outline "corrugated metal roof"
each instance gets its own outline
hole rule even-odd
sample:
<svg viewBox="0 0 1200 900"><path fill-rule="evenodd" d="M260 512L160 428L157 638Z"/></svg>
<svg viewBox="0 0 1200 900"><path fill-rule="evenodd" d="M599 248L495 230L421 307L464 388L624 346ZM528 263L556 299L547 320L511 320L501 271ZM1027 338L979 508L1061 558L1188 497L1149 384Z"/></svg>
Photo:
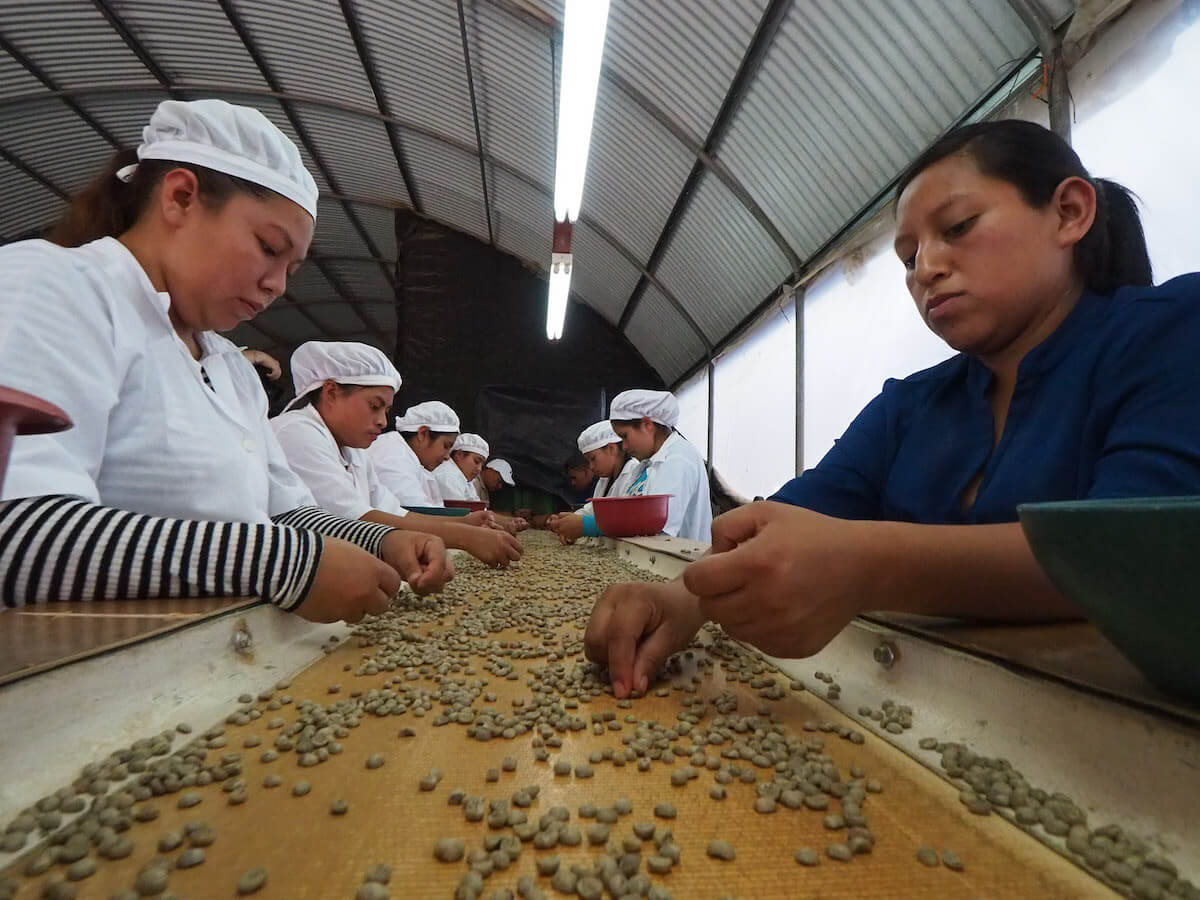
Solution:
<svg viewBox="0 0 1200 900"><path fill-rule="evenodd" d="M658 268L657 275L687 309L711 341L716 342L770 294L790 274L787 260L766 236L759 225L721 182L712 175L704 175L696 188L691 204L679 224Z"/></svg>
<svg viewBox="0 0 1200 900"><path fill-rule="evenodd" d="M486 242L488 236L477 157L454 146L432 139L426 135L405 131L406 154L419 192L428 215L459 230L469 233Z"/></svg>
<svg viewBox="0 0 1200 900"><path fill-rule="evenodd" d="M140 91L131 93L117 93L83 97L78 104L125 146L136 146L141 140L143 130L156 107L163 100L170 98L166 91ZM91 167L98 170L103 161L93 160ZM80 125L90 131L84 123L80 120Z"/></svg>
<svg viewBox="0 0 1200 900"><path fill-rule="evenodd" d="M0 18L5 36L63 89L83 87L100 82L116 84L151 80L145 67L117 36L94 4L85 0L41 0L33 4L25 0L0 0Z"/></svg>
<svg viewBox="0 0 1200 900"><path fill-rule="evenodd" d="M576 225L574 293L614 323L628 315L627 335L669 379L703 356L703 343L651 279L632 313L627 308L647 267L713 341L721 341L804 258L836 233L935 135L973 106L1035 42L1004 0L794 0L776 30L765 26L769 0L613 0L584 204L587 222ZM117 140L133 146L156 103L168 95L151 70L163 72L181 97L213 96L256 107L295 141L323 193L330 189L310 150L316 150L382 258L395 261L394 208L412 203L382 113L389 116L423 213L485 241L488 234L457 7L446 0L355 0L349 5L366 51L361 58L341 4L328 0L233 0L232 17L248 32L313 147L300 142L288 114L219 5L208 0L109 0L103 9L122 21L125 38L90 0L0 0L3 36ZM464 6L497 245L541 270L548 266L554 146L552 41L560 41L561 0L470 0ZM310 309L282 304L265 315L263 327L284 340L355 330L387 344L395 328L393 289L340 201L322 199L313 251L338 286L299 283L298 291L318 304ZM0 147L66 191L79 186L100 168L112 148L99 132L43 86L16 58L0 52ZM0 235L10 238L49 224L63 206L60 198L18 167L0 162ZM1039 0L1057 23L1070 14L1072 0ZM712 132L721 172L696 151ZM364 304L365 326L352 306L338 307L349 298ZM731 93L736 73L745 67L744 90ZM380 96L370 87L368 66L377 77ZM729 96L727 119L713 121Z"/></svg>
<svg viewBox="0 0 1200 900"><path fill-rule="evenodd" d="M352 260L337 260L324 264L329 273L349 290L354 297L367 301L395 302L395 292L387 280L377 263Z"/></svg>
<svg viewBox="0 0 1200 900"><path fill-rule="evenodd" d="M627 328L628 335L650 364L669 382L679 377L705 350L704 346L657 288L650 286L646 291L641 302L631 318Z"/></svg>
<svg viewBox="0 0 1200 900"><path fill-rule="evenodd" d="M30 165L61 189L71 193L89 182L112 152L112 147L59 100L55 99L35 106L23 106L7 109L0 106L0 145Z"/></svg>
<svg viewBox="0 0 1200 900"><path fill-rule="evenodd" d="M694 162L694 157L625 95L608 84L601 83L597 98L595 120L581 208L607 230L622 237L627 248L644 260L648 258Z"/></svg>
<svg viewBox="0 0 1200 900"><path fill-rule="evenodd" d="M787 17L734 118L719 154L803 257L815 251L914 156L1031 48L1032 38L1004 0L987 0L987 18L966 4L924 0L898 4L875 1L847 4L831 0L813 0L796 6Z"/></svg>
<svg viewBox="0 0 1200 900"><path fill-rule="evenodd" d="M324 256L362 256L367 254L367 249L358 233L347 216L344 207L338 201L330 199L320 199L318 203L318 216L311 249L313 253Z"/></svg>
<svg viewBox="0 0 1200 900"><path fill-rule="evenodd" d="M383 122L339 110L296 103L293 109L309 136L312 145L326 163L341 192L346 195L366 198L378 202L409 205L411 201L404 183Z"/></svg>
<svg viewBox="0 0 1200 900"><path fill-rule="evenodd" d="M475 141L457 12L454 3L441 0L359 0L355 5L369 51L377 70L386 100L393 115L405 122L418 123L433 131L472 145Z"/></svg>
<svg viewBox="0 0 1200 900"><path fill-rule="evenodd" d="M541 260L543 271L548 267L551 251L553 220L552 200L546 195L506 172L493 167L489 174L489 185L493 207L493 221L497 245L502 249L520 258L533 262Z"/></svg>
<svg viewBox="0 0 1200 900"><path fill-rule="evenodd" d="M17 96L46 90L39 80L7 53L0 56L0 98Z"/></svg>
<svg viewBox="0 0 1200 900"><path fill-rule="evenodd" d="M221 9L213 0L109 0L112 6L137 35L155 60L168 74L173 81L238 85L259 89L267 87L266 82Z"/></svg>
<svg viewBox="0 0 1200 900"><path fill-rule="evenodd" d="M605 63L680 122L703 143L766 6L765 0L722 0L700 3L690 0L657 0L651 3L634 1L612 3L605 52Z"/></svg>
<svg viewBox="0 0 1200 900"><path fill-rule="evenodd" d="M373 108L375 100L339 6L328 0L289 0L285 4L273 0L237 0L236 13L252 35L255 45L265 56L271 73L284 91L320 95Z"/></svg>
<svg viewBox="0 0 1200 900"><path fill-rule="evenodd" d="M572 247L574 259L571 288L613 325L617 324L625 305L639 278L641 272L608 242L597 234L582 221L574 226Z"/></svg>
<svg viewBox="0 0 1200 900"><path fill-rule="evenodd" d="M487 3L474 3L473 14L467 17L473 70L485 153L507 163L541 184L553 185L555 148L554 107L557 102L551 80L550 36L545 30L532 25L525 20L506 14Z"/></svg>
<svg viewBox="0 0 1200 900"><path fill-rule="evenodd" d="M0 158L0 236L7 240L27 235L52 223L62 208L62 202L58 195Z"/></svg>
<svg viewBox="0 0 1200 900"><path fill-rule="evenodd" d="M363 204L355 204L355 212L368 234L373 240L383 259L393 263L396 259L395 210Z"/></svg>

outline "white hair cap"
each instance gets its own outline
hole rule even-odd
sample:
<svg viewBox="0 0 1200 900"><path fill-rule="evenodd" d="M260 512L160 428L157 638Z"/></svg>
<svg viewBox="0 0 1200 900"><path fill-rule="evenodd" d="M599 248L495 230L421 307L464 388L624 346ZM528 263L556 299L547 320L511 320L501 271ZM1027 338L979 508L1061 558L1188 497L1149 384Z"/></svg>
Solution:
<svg viewBox="0 0 1200 900"><path fill-rule="evenodd" d="M481 436L471 433L460 433L451 448L451 453L457 450L461 450L478 454L486 459L490 452L489 445Z"/></svg>
<svg viewBox="0 0 1200 900"><path fill-rule="evenodd" d="M502 459L495 459L488 462L485 467L494 470L500 475L503 482L509 486L515 486L515 482L512 467L508 462Z"/></svg>
<svg viewBox="0 0 1200 900"><path fill-rule="evenodd" d="M460 428L460 422L456 413L447 405L439 401L427 401L408 408L403 416L396 419L396 430L400 432L416 432L421 427L426 427L435 432L457 433Z"/></svg>
<svg viewBox="0 0 1200 900"><path fill-rule="evenodd" d="M649 417L652 421L674 429L679 419L679 405L674 395L670 392L639 389L624 391L617 395L612 402L610 410L610 420L631 420Z"/></svg>
<svg viewBox="0 0 1200 900"><path fill-rule="evenodd" d="M295 388L295 398L287 405L289 409L306 395L328 380L341 384L368 386L387 386L398 391L403 380L390 360L381 350L366 344L355 342L337 342L307 341L295 350L291 358L292 377Z"/></svg>
<svg viewBox="0 0 1200 900"><path fill-rule="evenodd" d="M165 100L160 103L142 132L142 142L137 149L138 160L164 160L195 164L263 186L293 201L316 220L318 192L315 181L304 165L296 145L259 111L250 107L233 105L217 98L192 101ZM132 178L138 164L134 164L118 170L117 177L125 182Z"/></svg>
<svg viewBox="0 0 1200 900"><path fill-rule="evenodd" d="M621 439L614 431L609 420L603 420L592 425L582 431L577 440L579 451L585 454L613 443L620 443Z"/></svg>

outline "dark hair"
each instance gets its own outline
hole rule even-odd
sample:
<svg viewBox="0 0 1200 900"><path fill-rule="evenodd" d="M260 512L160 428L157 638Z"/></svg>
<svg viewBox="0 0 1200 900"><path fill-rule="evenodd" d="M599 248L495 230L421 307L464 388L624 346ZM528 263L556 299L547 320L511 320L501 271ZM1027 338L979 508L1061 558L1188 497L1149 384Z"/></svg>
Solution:
<svg viewBox="0 0 1200 900"><path fill-rule="evenodd" d="M1089 231L1074 247L1075 263L1087 289L1106 295L1125 285L1151 286L1152 282L1151 263L1134 197L1129 190L1114 181L1092 178L1069 143L1039 124L1020 120L1000 120L972 124L952 130L923 152L900 177L896 191L897 200L920 172L955 153L971 157L982 174L1003 180L1015 186L1029 205L1039 209L1049 203L1061 182L1070 177L1083 178L1094 186L1097 196L1096 217Z"/></svg>
<svg viewBox="0 0 1200 900"><path fill-rule="evenodd" d="M447 436L453 436L457 438L458 432L444 432L434 431L431 429L429 433L431 439L434 440ZM411 431L402 431L400 433L405 440L411 444L412 440L415 439L420 429Z"/></svg>
<svg viewBox="0 0 1200 900"><path fill-rule="evenodd" d="M295 409L301 409L310 406L316 407L324 388L324 384L313 389L300 398L292 408ZM352 393L365 387L360 385L354 385L335 383L338 389L344 393Z"/></svg>
<svg viewBox="0 0 1200 900"><path fill-rule="evenodd" d="M245 193L263 200L275 194L270 189L243 179L190 163L182 163L166 160L147 160L139 162L134 148L116 151L100 174L72 198L69 207L47 234L47 239L62 246L75 247L106 236L116 237L130 229L148 205L154 189L168 172L177 168L185 168L194 173L197 179L200 198L209 209L219 210L234 193ZM128 183L117 177L118 169L137 163L137 168Z"/></svg>
<svg viewBox="0 0 1200 900"><path fill-rule="evenodd" d="M634 428L638 427L641 423L641 419L613 419L610 424ZM665 437L668 436L675 430L657 422L652 422L657 435Z"/></svg>
<svg viewBox="0 0 1200 900"><path fill-rule="evenodd" d="M578 469L590 469L590 464L585 455L581 452L575 450L566 460L563 465L563 469L565 473Z"/></svg>

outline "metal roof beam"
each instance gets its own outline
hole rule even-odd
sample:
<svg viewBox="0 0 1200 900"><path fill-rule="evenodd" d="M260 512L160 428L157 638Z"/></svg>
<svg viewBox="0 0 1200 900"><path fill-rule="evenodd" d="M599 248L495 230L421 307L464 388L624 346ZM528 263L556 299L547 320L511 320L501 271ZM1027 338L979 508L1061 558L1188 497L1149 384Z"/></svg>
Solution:
<svg viewBox="0 0 1200 900"><path fill-rule="evenodd" d="M761 19L711 126L703 148L705 155L714 156L744 95L758 72L779 28L792 6L794 0L772 0ZM689 208L696 189L705 170L704 162L697 159L670 213L647 263L648 270L656 271L683 217ZM620 318L618 328L624 332L646 289L647 282L644 276L635 287Z"/></svg>
<svg viewBox="0 0 1200 900"><path fill-rule="evenodd" d="M602 75L627 95L632 102L649 115L692 153L700 164L719 179L767 233L795 271L800 265L800 257L785 236L751 195L748 190L723 162L707 150L698 137L694 135L684 126L618 73L607 66L602 66Z"/></svg>
<svg viewBox="0 0 1200 900"><path fill-rule="evenodd" d="M171 92L173 97L178 98L178 93L171 89L171 78L157 62L121 17L111 6L108 0L92 0L93 4L104 17L129 49L164 88Z"/></svg>
<svg viewBox="0 0 1200 900"><path fill-rule="evenodd" d="M59 196L62 200L69 201L70 197L68 193L54 183L47 177L39 172L2 146L0 146L0 157L27 176L36 181Z"/></svg>
<svg viewBox="0 0 1200 900"><path fill-rule="evenodd" d="M489 194L486 175L485 154L479 120L472 68L470 60L469 41L466 28L464 8L462 0L456 0L464 60L477 145L480 174L489 239L489 243L494 247L495 242Z"/></svg>
<svg viewBox="0 0 1200 900"><path fill-rule="evenodd" d="M311 260L319 259L328 262L356 262L395 265L398 260L362 255L331 254L317 253L310 253L307 258Z"/></svg>
<svg viewBox="0 0 1200 900"><path fill-rule="evenodd" d="M718 355L744 334L779 297L814 265L820 261L888 202L903 172L898 173L855 212L851 218L819 247L811 253L797 272L763 300L723 337L716 344L712 355ZM1022 58L1013 61L1011 70L998 77L985 93L945 129L944 134L971 120L1007 87L1015 88L1021 81L1020 74L1027 64L1037 57L1038 51L1034 50ZM693 363L675 382L677 386L699 371L707 362L707 356Z"/></svg>
<svg viewBox="0 0 1200 900"><path fill-rule="evenodd" d="M272 91L280 92L279 84L261 52L234 8L232 0L218 0L219 5L248 53ZM340 193L336 178L311 139L303 123L287 101L280 100L284 112L300 140L305 146L326 182L335 193ZM372 255L379 258L380 252L356 213L350 204L343 202L343 207L349 220ZM395 287L393 273L381 263L380 268L389 284Z"/></svg>
<svg viewBox="0 0 1200 900"><path fill-rule="evenodd" d="M388 103L373 60L365 41L360 23L352 0L339 0L344 19L373 93L380 113L391 119L390 107ZM423 213L423 206L398 133L392 123L385 121L385 128L395 157L396 163L413 207L419 213Z"/></svg>
<svg viewBox="0 0 1200 900"><path fill-rule="evenodd" d="M62 95L61 89L54 79L11 43L4 35L0 32L0 49L9 55L39 81L50 91L58 94L63 103L91 127L114 148L121 148L121 142L73 99L69 96Z"/></svg>
<svg viewBox="0 0 1200 900"><path fill-rule="evenodd" d="M222 92L236 93L245 96L310 105L319 108L327 108L379 121L388 122L426 136L438 142L472 155L478 154L478 147L431 129L412 124L367 108L314 96L221 83L177 83L172 86L180 91L218 94ZM164 88L158 84L126 84L116 85L95 84L69 90L57 89L50 93L20 94L0 99L0 107L56 99L66 100L78 96L160 92ZM579 222L594 231L633 267L659 289L678 310L682 306L672 293L637 256L613 234L585 213L581 215ZM517 167L489 155L485 157L486 163L494 169L502 171L546 197L552 204L553 192L551 188ZM397 203L334 191L324 191L320 196L343 203L389 210L404 208ZM395 261L372 257L365 258L394 266ZM709 339L693 324L698 337L707 345Z"/></svg>
<svg viewBox="0 0 1200 900"><path fill-rule="evenodd" d="M799 256L788 240L737 177L707 149L705 143L678 120L625 78L610 65L602 64L600 77L627 96L631 101L674 137L729 189L770 237L795 270L799 265ZM511 15L553 32L561 30L562 24L549 14L542 14L524 6L515 0L487 0L490 4Z"/></svg>

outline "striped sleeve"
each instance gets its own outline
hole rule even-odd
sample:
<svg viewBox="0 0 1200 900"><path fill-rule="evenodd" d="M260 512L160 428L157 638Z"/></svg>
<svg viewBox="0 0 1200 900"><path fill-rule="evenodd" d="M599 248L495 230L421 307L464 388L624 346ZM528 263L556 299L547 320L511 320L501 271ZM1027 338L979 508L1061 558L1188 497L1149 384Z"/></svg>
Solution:
<svg viewBox="0 0 1200 900"><path fill-rule="evenodd" d="M71 496L51 495L0 502L0 599L9 607L52 601L258 596L284 609L292 610L307 596L321 559L322 541L318 532L286 524L231 523L164 518L105 507Z"/></svg>
<svg viewBox="0 0 1200 900"><path fill-rule="evenodd" d="M342 539L355 544L376 556L380 555L383 539L390 531L397 530L390 526L333 515L318 507L302 507L275 516L271 519L275 524L308 530L330 537Z"/></svg>

